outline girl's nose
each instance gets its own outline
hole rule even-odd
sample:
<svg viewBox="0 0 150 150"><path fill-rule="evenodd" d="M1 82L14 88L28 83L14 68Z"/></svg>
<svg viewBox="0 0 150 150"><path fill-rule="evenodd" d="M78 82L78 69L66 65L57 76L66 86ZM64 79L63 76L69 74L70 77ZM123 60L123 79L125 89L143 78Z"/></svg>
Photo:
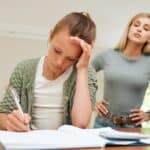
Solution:
<svg viewBox="0 0 150 150"><path fill-rule="evenodd" d="M64 61L64 59L62 58L58 58L57 62L57 66L60 67L63 65Z"/></svg>
<svg viewBox="0 0 150 150"><path fill-rule="evenodd" d="M142 27L140 25L137 29L138 32L142 32Z"/></svg>

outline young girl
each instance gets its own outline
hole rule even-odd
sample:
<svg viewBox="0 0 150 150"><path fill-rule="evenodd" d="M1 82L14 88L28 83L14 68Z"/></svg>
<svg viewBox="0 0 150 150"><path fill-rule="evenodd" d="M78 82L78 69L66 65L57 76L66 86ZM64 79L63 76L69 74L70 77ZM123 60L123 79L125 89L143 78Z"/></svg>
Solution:
<svg viewBox="0 0 150 150"><path fill-rule="evenodd" d="M92 20L87 13L77 12L72 12L64 17L56 24L49 37L48 53L44 56L40 58L32 59L24 61L18 64L11 76L10 81L10 85L15 88L19 97L21 106L24 112L24 116L18 111L13 99L12 95L9 87L7 90L3 99L0 104L0 129L19 132L23 131L27 131L30 129L55 129L65 123L74 125L83 128L87 127L91 117L92 111L92 106L94 105L96 89L97 89L95 76L91 66L89 68L89 61L92 49L92 45L95 40L96 34L96 28L95 24Z"/></svg>

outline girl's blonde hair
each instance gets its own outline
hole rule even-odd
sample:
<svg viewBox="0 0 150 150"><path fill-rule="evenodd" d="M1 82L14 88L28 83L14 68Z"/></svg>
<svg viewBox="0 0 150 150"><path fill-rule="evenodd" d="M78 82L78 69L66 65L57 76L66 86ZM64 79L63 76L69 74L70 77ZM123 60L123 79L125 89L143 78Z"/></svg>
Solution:
<svg viewBox="0 0 150 150"><path fill-rule="evenodd" d="M119 51L123 51L125 48L127 43L128 37L128 35L130 27L134 21L138 18L144 18L142 17L147 18L149 18L150 20L150 13L143 12L141 13L136 14L132 19L131 17L131 19L127 25L123 34L120 40L116 46L115 45L115 50ZM148 43L147 41L144 45L142 49L142 53L146 54L150 54L150 40Z"/></svg>

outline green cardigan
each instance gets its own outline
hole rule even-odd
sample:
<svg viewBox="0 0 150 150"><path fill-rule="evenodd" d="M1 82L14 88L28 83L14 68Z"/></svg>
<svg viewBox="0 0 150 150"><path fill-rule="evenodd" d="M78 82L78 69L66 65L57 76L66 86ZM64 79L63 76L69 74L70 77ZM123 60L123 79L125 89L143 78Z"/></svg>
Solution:
<svg viewBox="0 0 150 150"><path fill-rule="evenodd" d="M32 117L32 110L34 99L34 84L37 66L40 59L41 58L35 58L37 59L32 59L24 61L18 64L15 69L10 78L9 85L13 86L16 90L18 94L20 99L20 103L24 112L27 113L29 113ZM65 104L65 112L64 123L71 124L71 118L70 114L73 102L73 97L75 92L76 76L76 71L75 66L71 74L67 80L65 82L63 88L63 97ZM10 113L12 110L17 109L11 94L10 91L9 87L8 87L5 93L4 97L0 103L0 112L6 113ZM96 74L92 68L93 67L89 67L88 76L88 81L91 99L93 106L96 100L96 95L97 85ZM32 120L31 118L31 122L32 124Z"/></svg>

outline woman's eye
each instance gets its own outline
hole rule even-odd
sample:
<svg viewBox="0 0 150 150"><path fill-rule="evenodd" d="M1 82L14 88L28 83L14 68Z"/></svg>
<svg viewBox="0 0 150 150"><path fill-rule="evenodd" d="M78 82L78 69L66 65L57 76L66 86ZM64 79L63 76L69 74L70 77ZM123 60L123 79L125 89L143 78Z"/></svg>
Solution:
<svg viewBox="0 0 150 150"><path fill-rule="evenodd" d="M136 22L134 24L135 28L136 27L140 25L140 23Z"/></svg>
<svg viewBox="0 0 150 150"><path fill-rule="evenodd" d="M73 62L76 60L74 59L68 58L68 61Z"/></svg>
<svg viewBox="0 0 150 150"><path fill-rule="evenodd" d="M60 50L55 49L55 53L60 54L61 52L62 51L58 51Z"/></svg>
<svg viewBox="0 0 150 150"><path fill-rule="evenodd" d="M75 62L79 60L79 58L67 58L67 60L71 62Z"/></svg>
<svg viewBox="0 0 150 150"><path fill-rule="evenodd" d="M138 20L137 20L133 22L133 26L138 27L136 26L140 26L141 22Z"/></svg>
<svg viewBox="0 0 150 150"><path fill-rule="evenodd" d="M145 31L149 31L148 28L144 28Z"/></svg>
<svg viewBox="0 0 150 150"><path fill-rule="evenodd" d="M146 31L150 31L150 26L145 26L144 29Z"/></svg>

